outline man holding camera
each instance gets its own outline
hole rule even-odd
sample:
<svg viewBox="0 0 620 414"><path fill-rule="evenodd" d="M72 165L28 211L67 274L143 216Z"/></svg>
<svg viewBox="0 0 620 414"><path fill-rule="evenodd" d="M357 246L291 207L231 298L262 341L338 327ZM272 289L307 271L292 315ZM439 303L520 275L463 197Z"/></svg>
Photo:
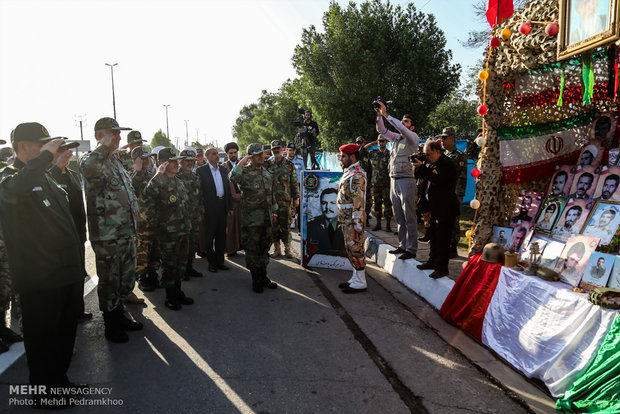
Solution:
<svg viewBox="0 0 620 414"><path fill-rule="evenodd" d="M399 258L405 260L415 258L417 251L416 186L412 164L409 160L410 156L416 153L419 141L418 135L414 131L415 127L412 115L404 114L401 122L388 114L385 105L382 101L378 100L373 104L377 112L376 131L392 143L391 155L389 164L390 186L390 196L396 221L398 225L398 235L399 247L388 252L392 254L405 253ZM383 117L401 133L398 134L390 131L384 126Z"/></svg>
<svg viewBox="0 0 620 414"><path fill-rule="evenodd" d="M415 168L415 176L428 181L429 185L424 196L429 202L431 217L430 254L427 262L416 266L420 269L435 269L429 276L434 279L449 275L448 267L450 252L450 242L455 219L459 210L458 198L455 192L456 186L456 169L454 163L445 155L441 143L435 140L425 142L424 148L425 162L417 158L412 159L411 163Z"/></svg>
<svg viewBox="0 0 620 414"><path fill-rule="evenodd" d="M301 143L303 156L304 166L307 166L307 157L310 153L311 163L311 169L321 169L315 157L316 147L316 142L319 131L318 125L312 118L312 114L311 110L306 110L304 113L304 121L302 125L305 131L303 134L303 139Z"/></svg>

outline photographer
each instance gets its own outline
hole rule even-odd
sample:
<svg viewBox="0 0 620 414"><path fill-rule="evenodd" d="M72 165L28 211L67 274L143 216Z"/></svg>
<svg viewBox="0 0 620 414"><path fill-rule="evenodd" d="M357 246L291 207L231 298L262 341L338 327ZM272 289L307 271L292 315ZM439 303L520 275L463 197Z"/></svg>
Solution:
<svg viewBox="0 0 620 414"><path fill-rule="evenodd" d="M412 166L408 158L416 152L419 140L418 135L413 131L415 128L412 116L405 113L401 121L388 115L384 102L378 99L372 104L377 112L376 131L392 143L391 154L389 164L390 186L390 197L398 226L399 247L388 252L391 254L405 253L398 258L404 260L415 258L417 251L416 186ZM384 124L383 117L401 133L399 134L387 130Z"/></svg>
<svg viewBox="0 0 620 414"><path fill-rule="evenodd" d="M435 269L429 276L435 279L449 275L448 265L449 261L450 243L454 222L459 210L458 200L455 193L456 183L456 169L454 163L444 154L441 143L435 140L425 142L424 149L425 161L417 157L412 158L411 164L415 167L415 176L428 181L429 185L425 197L429 202L431 217L430 254L427 262L416 266L420 269Z"/></svg>
<svg viewBox="0 0 620 414"><path fill-rule="evenodd" d="M311 110L305 110L303 122L299 122L299 120L295 122L298 127L299 131L297 135L297 141L302 148L302 152L304 167L306 170L308 153L310 154L311 160L311 169L316 170L321 169L315 157L317 137L319 133L318 125L312 118L312 114ZM302 111L301 107L298 111Z"/></svg>

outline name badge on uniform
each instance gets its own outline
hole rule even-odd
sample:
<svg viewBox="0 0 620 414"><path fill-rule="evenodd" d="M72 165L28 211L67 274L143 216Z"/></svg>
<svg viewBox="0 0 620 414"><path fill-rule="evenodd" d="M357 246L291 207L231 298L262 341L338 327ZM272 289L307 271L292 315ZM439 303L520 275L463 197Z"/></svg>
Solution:
<svg viewBox="0 0 620 414"><path fill-rule="evenodd" d="M44 199L43 202L44 205L49 208L51 205L50 201L46 199Z"/></svg>
<svg viewBox="0 0 620 414"><path fill-rule="evenodd" d="M40 186L37 186L33 187L32 191L34 192L39 191L43 191L42 187Z"/></svg>
<svg viewBox="0 0 620 414"><path fill-rule="evenodd" d="M405 148L405 144L401 143L398 145L399 149L403 149Z"/></svg>

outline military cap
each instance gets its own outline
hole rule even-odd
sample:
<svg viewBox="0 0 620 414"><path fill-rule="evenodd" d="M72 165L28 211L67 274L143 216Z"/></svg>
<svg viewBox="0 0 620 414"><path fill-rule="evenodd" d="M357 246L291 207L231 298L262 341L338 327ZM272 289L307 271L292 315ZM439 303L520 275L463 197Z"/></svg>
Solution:
<svg viewBox="0 0 620 414"><path fill-rule="evenodd" d="M0 145L6 144L6 141L2 139L0 139Z"/></svg>
<svg viewBox="0 0 620 414"><path fill-rule="evenodd" d="M197 155L204 154L204 149L199 147L200 148L196 148L197 154Z"/></svg>
<svg viewBox="0 0 620 414"><path fill-rule="evenodd" d="M133 130L127 134L127 142L130 143L147 142L146 140L142 139L142 137L140 132L136 130Z"/></svg>
<svg viewBox="0 0 620 414"><path fill-rule="evenodd" d="M271 146L268 144L264 144L262 147L263 152L267 152L271 150Z"/></svg>
<svg viewBox="0 0 620 414"><path fill-rule="evenodd" d="M231 149L234 149L239 150L237 143L233 142L229 142L231 143L227 143L224 147L224 152L228 153L227 152Z"/></svg>
<svg viewBox="0 0 620 414"><path fill-rule="evenodd" d="M263 154L263 146L259 143L253 143L249 145L248 144L247 151L248 155L256 155Z"/></svg>
<svg viewBox="0 0 620 414"><path fill-rule="evenodd" d="M290 142L288 143L286 148L289 149L296 149L296 146L294 142Z"/></svg>
<svg viewBox="0 0 620 414"><path fill-rule="evenodd" d="M347 154L353 154L359 151L360 149L359 145L352 143L348 144L346 144L339 147L339 151L344 153Z"/></svg>
<svg viewBox="0 0 620 414"><path fill-rule="evenodd" d="M0 148L0 160L7 160L13 155L13 151L12 148L8 147L3 147L5 148Z"/></svg>
<svg viewBox="0 0 620 414"><path fill-rule="evenodd" d="M150 155L155 156L157 156L159 151L165 147L161 146L158 146L156 147L152 150L152 151Z"/></svg>
<svg viewBox="0 0 620 414"><path fill-rule="evenodd" d="M174 149L170 147L165 147L161 149L160 149L157 155L158 162L163 163L163 162L172 161L176 161L182 158L182 157L177 156L177 155Z"/></svg>
<svg viewBox="0 0 620 414"><path fill-rule="evenodd" d="M355 142L358 143L360 143L364 141L364 137L360 136L357 137Z"/></svg>
<svg viewBox="0 0 620 414"><path fill-rule="evenodd" d="M71 142L66 142L62 144L61 145L60 149L63 150L71 149L76 148L80 146L79 142L73 141ZM63 139L67 140L66 136L65 138L64 136Z"/></svg>
<svg viewBox="0 0 620 414"><path fill-rule="evenodd" d="M451 127L445 127L443 130L442 134L439 136L442 137L455 136L455 132L453 128Z"/></svg>
<svg viewBox="0 0 620 414"><path fill-rule="evenodd" d="M273 140L271 143L271 149L280 149L282 146L280 141L278 140Z"/></svg>
<svg viewBox="0 0 620 414"><path fill-rule="evenodd" d="M134 148L131 152L131 157L134 158L147 158L151 155L149 151L143 146L141 146Z"/></svg>
<svg viewBox="0 0 620 414"><path fill-rule="evenodd" d="M382 135L378 135L378 136L377 140L380 141L387 141L387 139Z"/></svg>
<svg viewBox="0 0 620 414"><path fill-rule="evenodd" d="M106 117L99 119L96 123L94 129L95 131L104 130L131 130L131 128L124 127L120 127L118 123L115 119L107 117Z"/></svg>
<svg viewBox="0 0 620 414"><path fill-rule="evenodd" d="M61 137L56 137L52 138L49 133L44 126L39 123L35 122L28 123L23 123L18 125L11 133L11 142L27 141L28 142L41 142L45 143L57 138L63 138Z"/></svg>
<svg viewBox="0 0 620 414"><path fill-rule="evenodd" d="M184 160L193 161L197 160L196 155L197 155L195 151L192 149L184 149L184 150L180 152L180 157Z"/></svg>

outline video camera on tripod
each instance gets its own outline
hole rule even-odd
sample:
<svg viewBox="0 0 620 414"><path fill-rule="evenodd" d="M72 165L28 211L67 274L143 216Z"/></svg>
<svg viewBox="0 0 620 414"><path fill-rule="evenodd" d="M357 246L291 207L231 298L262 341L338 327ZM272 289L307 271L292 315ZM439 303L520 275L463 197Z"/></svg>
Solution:
<svg viewBox="0 0 620 414"><path fill-rule="evenodd" d="M305 114L306 110L302 107L298 107L296 117L293 121L293 123L297 128L296 140L296 144L302 148L307 147L312 144L315 140L315 135L311 132L312 126L305 123Z"/></svg>

